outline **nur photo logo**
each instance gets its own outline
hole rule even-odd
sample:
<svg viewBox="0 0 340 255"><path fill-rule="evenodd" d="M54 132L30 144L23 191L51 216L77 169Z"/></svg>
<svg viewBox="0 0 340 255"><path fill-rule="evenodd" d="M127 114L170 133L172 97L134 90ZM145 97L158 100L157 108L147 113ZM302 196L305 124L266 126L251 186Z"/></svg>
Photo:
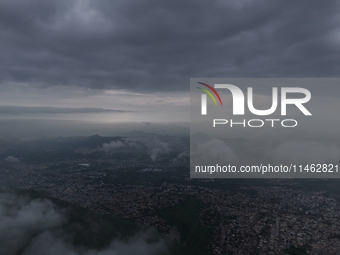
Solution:
<svg viewBox="0 0 340 255"><path fill-rule="evenodd" d="M208 89L203 88L199 87L196 87L199 89L205 92L207 94L202 94L201 97L202 102L201 107L202 116L207 114L207 95L209 95L212 100L213 101L215 105L217 105L216 100L214 96L211 92L213 92L218 99L221 106L223 105L221 98L219 94L216 90L215 88L214 88L210 85L205 83L200 82L196 82L208 88Z"/></svg>
<svg viewBox="0 0 340 255"><path fill-rule="evenodd" d="M240 87L232 84L214 84L213 86L207 83L199 82L195 82L205 87L196 87L204 92L201 96L201 116L208 115L207 98L207 94L210 98L216 107L218 101L220 106L223 106L222 99L217 89L226 91L232 95L232 115L239 116L245 115L246 106L251 114L259 116L268 116L274 114L280 106L280 116L287 116L287 106L292 105L298 109L304 116L312 116L311 112L306 108L305 104L311 100L311 94L308 89L300 87L271 87L271 106L266 109L257 109L254 105L254 96L253 87L247 87L246 92L246 96ZM275 122L281 122L281 127L295 127L299 123L294 119L255 119L245 120L236 122L231 119L220 118L222 119L213 119L213 128L217 125L224 125L229 123L231 127L238 125L253 127L260 127L264 126L266 122L271 123L271 127L274 127ZM214 108L208 111L214 112Z"/></svg>

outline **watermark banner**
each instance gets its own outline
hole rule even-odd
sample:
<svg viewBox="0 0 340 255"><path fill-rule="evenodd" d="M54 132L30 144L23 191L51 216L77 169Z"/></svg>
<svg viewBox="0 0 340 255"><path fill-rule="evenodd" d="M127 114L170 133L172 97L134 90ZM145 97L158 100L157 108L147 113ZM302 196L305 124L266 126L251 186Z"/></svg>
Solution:
<svg viewBox="0 0 340 255"><path fill-rule="evenodd" d="M340 79L335 78L213 78L191 78L190 84L190 178L340 178L339 164L340 156Z"/></svg>

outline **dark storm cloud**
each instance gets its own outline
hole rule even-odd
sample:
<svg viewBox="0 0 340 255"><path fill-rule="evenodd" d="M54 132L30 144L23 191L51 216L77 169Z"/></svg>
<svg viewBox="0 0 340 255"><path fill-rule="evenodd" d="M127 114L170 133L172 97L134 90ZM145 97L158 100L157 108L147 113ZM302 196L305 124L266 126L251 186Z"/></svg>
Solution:
<svg viewBox="0 0 340 255"><path fill-rule="evenodd" d="M0 4L0 76L3 81L22 82L38 86L67 85L95 88L103 88L154 91L187 90L190 77L312 77L337 76L339 69L339 20L337 16L339 9L338 1L253 1L249 0L219 1L188 0L160 1L153 0L139 1L131 0L127 1L89 0L68 1L36 0L2 0Z"/></svg>
<svg viewBox="0 0 340 255"><path fill-rule="evenodd" d="M32 107L12 106L0 106L0 114L33 114L37 113L54 114L62 114L83 113L105 113L103 112L120 113L128 112L130 111L118 110L114 109L92 108L68 108L46 107Z"/></svg>

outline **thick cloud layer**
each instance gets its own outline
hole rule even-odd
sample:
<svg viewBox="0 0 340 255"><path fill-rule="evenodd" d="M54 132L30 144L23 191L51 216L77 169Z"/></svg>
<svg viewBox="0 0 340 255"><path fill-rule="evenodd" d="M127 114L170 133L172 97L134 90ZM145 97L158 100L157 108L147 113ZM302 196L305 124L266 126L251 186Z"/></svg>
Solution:
<svg viewBox="0 0 340 255"><path fill-rule="evenodd" d="M128 112L126 111L113 109L93 108L68 108L46 107L32 107L10 106L0 106L0 114L33 114L38 113L55 114L62 113L62 114L83 113L100 113L111 112L115 113L124 112Z"/></svg>
<svg viewBox="0 0 340 255"><path fill-rule="evenodd" d="M150 233L139 233L124 242L120 240L113 240L108 248L98 251L85 249L84 247L73 245L71 241L72 233L64 233L62 224L66 222L66 217L56 205L47 200L42 200L38 199L32 200L27 197L19 196L9 193L0 193L0 255L15 255L19 254L26 255L99 255L130 255L139 254L143 255L158 254L165 252L165 247L163 242L161 241L150 244L146 240L150 235Z"/></svg>
<svg viewBox="0 0 340 255"><path fill-rule="evenodd" d="M32 0L2 0L0 4L0 56L1 61L0 76L3 83L11 81L27 83L33 86L44 86L63 85L87 87L149 91L187 91L189 77L285 77L289 76L310 77L338 76L339 37L339 1L292 1L278 0L270 1L236 0L228 1L178 0L166 2L153 0L139 1L80 0L72 1Z"/></svg>

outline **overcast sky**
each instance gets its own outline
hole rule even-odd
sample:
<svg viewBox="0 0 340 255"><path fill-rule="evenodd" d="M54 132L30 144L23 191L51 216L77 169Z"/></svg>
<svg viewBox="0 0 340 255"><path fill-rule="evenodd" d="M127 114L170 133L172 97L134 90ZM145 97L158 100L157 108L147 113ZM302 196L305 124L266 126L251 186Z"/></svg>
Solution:
<svg viewBox="0 0 340 255"><path fill-rule="evenodd" d="M340 41L340 10L338 1L236 0L225 1L189 0L160 1L156 0L74 0L0 0L0 118L49 119L66 119L102 122L185 122L189 120L189 78L194 77L339 77Z"/></svg>

